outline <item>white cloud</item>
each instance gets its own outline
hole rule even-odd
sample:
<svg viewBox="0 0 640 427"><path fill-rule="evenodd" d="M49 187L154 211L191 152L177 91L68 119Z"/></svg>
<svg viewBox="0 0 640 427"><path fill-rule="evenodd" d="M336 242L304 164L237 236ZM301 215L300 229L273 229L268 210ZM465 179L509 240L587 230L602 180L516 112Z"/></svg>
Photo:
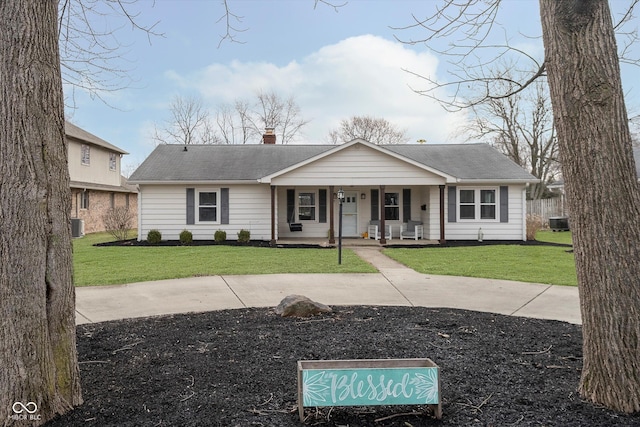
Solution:
<svg viewBox="0 0 640 427"><path fill-rule="evenodd" d="M403 70L431 76L437 75L438 59L429 53L419 53L402 44L371 35L363 35L342 40L338 43L324 47L297 62L293 61L282 67L263 62L244 62L234 61L229 64L213 64L189 76L180 76L174 72L170 73L171 79L199 91L212 107L225 103L230 103L239 98L251 98L259 90L276 92L284 96L293 95L300 105L303 116L311 121L304 131L305 138L303 142L322 143L329 131L337 126L340 120L356 115L368 115L384 118L408 131L412 141L425 138L429 143L446 143L450 134L464 117L447 113L434 101L415 93L411 88L424 88L427 82Z"/></svg>

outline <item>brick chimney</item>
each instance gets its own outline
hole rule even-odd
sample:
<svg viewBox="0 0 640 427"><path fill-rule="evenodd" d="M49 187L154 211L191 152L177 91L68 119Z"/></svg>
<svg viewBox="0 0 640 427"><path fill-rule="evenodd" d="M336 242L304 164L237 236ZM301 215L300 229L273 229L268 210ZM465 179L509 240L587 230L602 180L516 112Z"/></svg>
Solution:
<svg viewBox="0 0 640 427"><path fill-rule="evenodd" d="M263 136L263 144L276 144L276 136L273 127L267 127Z"/></svg>

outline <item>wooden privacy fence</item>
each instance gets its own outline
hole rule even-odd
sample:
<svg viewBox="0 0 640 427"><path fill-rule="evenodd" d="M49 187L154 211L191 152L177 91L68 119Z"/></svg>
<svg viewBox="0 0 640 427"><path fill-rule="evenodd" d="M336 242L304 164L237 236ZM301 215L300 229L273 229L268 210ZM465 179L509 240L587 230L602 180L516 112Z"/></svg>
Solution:
<svg viewBox="0 0 640 427"><path fill-rule="evenodd" d="M527 200L527 214L540 216L543 220L544 225L548 225L550 217L566 216L568 212L564 209L563 198L561 197L555 197L557 198L530 200Z"/></svg>

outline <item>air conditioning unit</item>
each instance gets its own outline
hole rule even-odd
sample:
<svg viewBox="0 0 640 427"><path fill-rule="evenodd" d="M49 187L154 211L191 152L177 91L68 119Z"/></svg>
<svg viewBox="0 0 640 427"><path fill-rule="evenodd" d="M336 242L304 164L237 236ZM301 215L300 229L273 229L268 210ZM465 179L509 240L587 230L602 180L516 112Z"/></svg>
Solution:
<svg viewBox="0 0 640 427"><path fill-rule="evenodd" d="M83 237L84 235L84 221L83 219L75 218L71 218L71 223L72 237L76 238L79 237Z"/></svg>
<svg viewBox="0 0 640 427"><path fill-rule="evenodd" d="M569 222L569 218L567 217L550 217L549 220L549 225L551 230L555 232L556 231L569 231L570 229Z"/></svg>

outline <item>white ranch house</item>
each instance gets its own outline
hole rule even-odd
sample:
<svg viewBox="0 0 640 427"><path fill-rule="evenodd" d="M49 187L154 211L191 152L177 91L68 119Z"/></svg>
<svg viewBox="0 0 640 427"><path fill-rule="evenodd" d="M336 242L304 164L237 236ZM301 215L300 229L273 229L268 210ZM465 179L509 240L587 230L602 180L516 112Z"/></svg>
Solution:
<svg viewBox="0 0 640 427"><path fill-rule="evenodd" d="M130 177L129 182L138 186L138 239L144 239L151 228L161 230L163 239L177 240L181 231L191 230L194 239L212 240L216 230L225 230L229 239L234 239L240 229L250 230L252 239L276 242L280 239L303 238L324 238L333 243L338 233L338 192L341 188L345 194L343 209L343 237L362 237L366 231L373 238L372 222L388 232L380 236L381 245L400 237L401 228L421 223L423 234L416 237L432 240L477 240L480 227L485 240L526 240L526 186L539 180L487 144L441 144L376 145L357 139L342 145L278 145L271 143L255 145L159 145ZM301 224L301 231L294 231L289 223Z"/></svg>

